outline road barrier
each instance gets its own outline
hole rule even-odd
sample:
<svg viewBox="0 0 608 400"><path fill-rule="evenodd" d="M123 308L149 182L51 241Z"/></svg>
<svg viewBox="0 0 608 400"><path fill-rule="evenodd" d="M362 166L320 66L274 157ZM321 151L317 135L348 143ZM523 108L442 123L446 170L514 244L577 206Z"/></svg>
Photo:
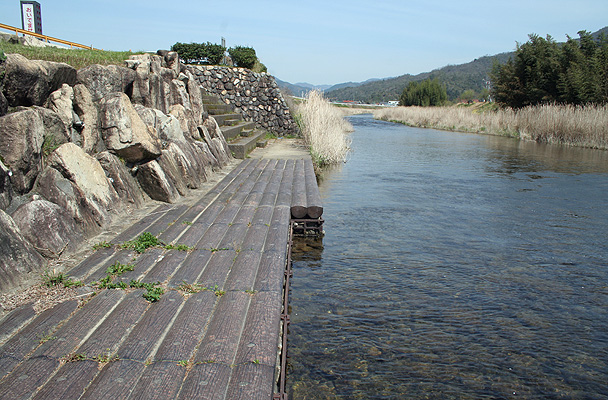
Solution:
<svg viewBox="0 0 608 400"><path fill-rule="evenodd" d="M101 49L97 49L92 46L88 46L56 38L28 31L8 25L0 23L0 28L15 32L16 36L20 33L25 34L39 38L44 40L48 43L51 41L70 46L70 48L74 48L74 47L93 50L103 50Z"/></svg>

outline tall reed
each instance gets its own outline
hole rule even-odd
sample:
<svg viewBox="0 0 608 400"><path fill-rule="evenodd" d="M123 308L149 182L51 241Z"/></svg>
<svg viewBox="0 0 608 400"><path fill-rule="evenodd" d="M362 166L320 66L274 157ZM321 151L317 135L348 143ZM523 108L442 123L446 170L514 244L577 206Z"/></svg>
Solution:
<svg viewBox="0 0 608 400"><path fill-rule="evenodd" d="M399 107L374 111L374 117L378 119L403 123L413 126L469 132L511 136L534 141L550 143L560 143L575 146L608 149L608 106L541 105L528 107L519 110L507 109L487 111L481 111L465 107Z"/></svg>
<svg viewBox="0 0 608 400"><path fill-rule="evenodd" d="M304 140L310 148L311 153L314 162L318 165L334 164L345 161L349 150L351 141L349 133L353 131L352 125L343 118L341 112L327 101L319 91L312 91L307 94L307 99L298 106L297 113Z"/></svg>

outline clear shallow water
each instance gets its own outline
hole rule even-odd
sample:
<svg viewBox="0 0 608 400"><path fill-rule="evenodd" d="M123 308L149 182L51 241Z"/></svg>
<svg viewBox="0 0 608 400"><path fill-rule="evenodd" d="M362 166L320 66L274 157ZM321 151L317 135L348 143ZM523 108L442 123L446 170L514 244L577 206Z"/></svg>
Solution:
<svg viewBox="0 0 608 400"><path fill-rule="evenodd" d="M374 120L369 116L352 116L354 153L348 163L326 173L321 182L326 234L322 241L296 240L291 297L289 392L292 399L476 399L513 398L536 399L608 399L608 152L524 143L506 138L418 129Z"/></svg>

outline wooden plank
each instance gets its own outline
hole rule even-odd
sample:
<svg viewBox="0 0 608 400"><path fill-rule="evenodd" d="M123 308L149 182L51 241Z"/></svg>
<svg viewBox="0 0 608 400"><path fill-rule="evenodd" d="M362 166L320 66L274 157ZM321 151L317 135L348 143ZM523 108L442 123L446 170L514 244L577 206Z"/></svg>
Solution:
<svg viewBox="0 0 608 400"><path fill-rule="evenodd" d="M105 265L107 260L114 255L116 248L114 247L107 248L102 248L97 250L93 253L71 270L67 272L68 277L77 280L84 280L88 276L94 271L98 270L102 265Z"/></svg>
<svg viewBox="0 0 608 400"><path fill-rule="evenodd" d="M234 224L248 224L252 223L253 218L257 210L257 206L251 205L245 205L241 206L239 211L234 218L233 221Z"/></svg>
<svg viewBox="0 0 608 400"><path fill-rule="evenodd" d="M206 400L212 400L225 399L225 392L230 379L231 369L229 365L216 363L206 363L202 364L196 364L188 374L182 386L179 396L179 400L189 400L193 399Z"/></svg>
<svg viewBox="0 0 608 400"><path fill-rule="evenodd" d="M274 170L269 182L259 203L260 205L267 206L274 206L276 202L277 195L278 195L286 164L286 160L279 160Z"/></svg>
<svg viewBox="0 0 608 400"><path fill-rule="evenodd" d="M151 270L153 266L163 258L165 254L165 250L161 248L150 248L140 255L134 263L135 267L133 271L127 271L115 279L115 281L123 281L128 283L132 280L140 280L144 276Z"/></svg>
<svg viewBox="0 0 608 400"><path fill-rule="evenodd" d="M147 228L146 228L144 232L148 232L155 236L157 236L161 233L168 229L182 214L188 210L189 206L185 205L180 205L178 206L174 206L168 210L159 218L152 224Z"/></svg>
<svg viewBox="0 0 608 400"><path fill-rule="evenodd" d="M230 199L230 203L235 204L242 205L247 197L251 192L256 183L261 177L265 168L269 161L270 160L264 159L259 159L256 164L254 170L247 179L243 183L238 190L234 192Z"/></svg>
<svg viewBox="0 0 608 400"><path fill-rule="evenodd" d="M191 247L195 246L201 239L201 238L211 225L210 223L202 222L196 222L185 231L175 242L181 244ZM216 215L213 219L214 219L218 216Z"/></svg>
<svg viewBox="0 0 608 400"><path fill-rule="evenodd" d="M3 318L0 324L0 343L2 343L9 339L11 335L24 326L24 325L35 317L35 312L32 303L28 303L13 310Z"/></svg>
<svg viewBox="0 0 608 400"><path fill-rule="evenodd" d="M203 335L206 330L218 299L216 295L210 291L201 291L190 296L185 302L183 307L169 331L165 337L154 357L155 361L170 361L174 363L183 360L189 360L192 356Z"/></svg>
<svg viewBox="0 0 608 400"><path fill-rule="evenodd" d="M217 247L225 250L225 248L237 251L241 251L241 246L248 230L248 225L240 223L234 223L229 226L227 231Z"/></svg>
<svg viewBox="0 0 608 400"><path fill-rule="evenodd" d="M264 251L281 251L286 252L289 235L289 231L290 227L288 223L281 223L275 222L270 225L264 246Z"/></svg>
<svg viewBox="0 0 608 400"><path fill-rule="evenodd" d="M206 287L213 287L217 285L219 289L223 289L224 284L230 271L232 265L236 257L236 252L232 250L221 250L213 253L206 267L196 282L197 283Z"/></svg>
<svg viewBox="0 0 608 400"><path fill-rule="evenodd" d="M146 283L164 282L169 280L176 272L180 267L181 263L185 260L188 255L188 251L172 250L168 250L162 259L154 265L154 266L141 280Z"/></svg>
<svg viewBox="0 0 608 400"><path fill-rule="evenodd" d="M233 368L231 378L226 393L226 399L235 400L265 400L272 399L274 392L274 378L275 370L274 366L270 366L266 365L249 363L250 364L238 365Z"/></svg>
<svg viewBox="0 0 608 400"><path fill-rule="evenodd" d="M265 225L269 225L271 221L274 210L274 206L261 205L257 208L252 220L252 225L258 224Z"/></svg>
<svg viewBox="0 0 608 400"><path fill-rule="evenodd" d="M279 188L279 191L276 200L275 205L280 206L286 206L291 207L292 195L292 189L294 177L295 160L287 160Z"/></svg>
<svg viewBox="0 0 608 400"><path fill-rule="evenodd" d="M192 228L192 226L197 219L204 213L208 206L198 206L194 205L185 212L172 224L157 237L164 243L173 243L178 237L183 236L186 231Z"/></svg>
<svg viewBox="0 0 608 400"><path fill-rule="evenodd" d="M264 167L264 169L258 180L255 183L247 197L244 199L243 206L257 206L260 202L264 195L270 182L274 172L277 165L277 160L270 160Z"/></svg>
<svg viewBox="0 0 608 400"><path fill-rule="evenodd" d="M261 258L261 253L258 251L243 250L238 254L230 271L224 287L225 290L229 291L238 290L243 291L248 290L252 290L255 282Z"/></svg>
<svg viewBox="0 0 608 400"><path fill-rule="evenodd" d="M263 250L266 239L269 229L270 224L264 225L255 224L249 227L241 245L241 251L256 251L260 252Z"/></svg>
<svg viewBox="0 0 608 400"><path fill-rule="evenodd" d="M87 283L91 283L99 280L103 278L107 275L107 271L108 267L112 266L116 262L127 265L128 264L132 264L132 260L136 255L137 253L133 251L125 249L122 249L115 252L113 256L100 265L94 272L88 275L84 281Z"/></svg>
<svg viewBox="0 0 608 400"><path fill-rule="evenodd" d="M305 218L307 210L306 197L306 186L304 164L304 160L300 159L301 160L296 160L296 164L294 169L293 176L292 194L291 203L291 214L293 218Z"/></svg>
<svg viewBox="0 0 608 400"><path fill-rule="evenodd" d="M143 218L124 231L113 239L112 239L111 243L116 244L121 244L127 241L135 239L139 235L145 231L151 225L158 219L162 217L166 211L168 211L172 206L169 204L162 204Z"/></svg>
<svg viewBox="0 0 608 400"><path fill-rule="evenodd" d="M220 299L206 333L196 354L194 359L195 363L206 363L211 362L225 364L229 365L233 363L239 343L246 314L251 300L248 294L241 292L226 292Z"/></svg>
<svg viewBox="0 0 608 400"><path fill-rule="evenodd" d="M127 399L143 373L145 366L142 362L127 360L118 360L105 365L101 371L85 392L81 398L83 400L92 400L107 399L118 400Z"/></svg>
<svg viewBox="0 0 608 400"><path fill-rule="evenodd" d="M229 227L228 224L215 224L215 223L208 228L208 229L196 244L195 247L197 249L204 249L209 250L218 249L219 244Z"/></svg>
<svg viewBox="0 0 608 400"><path fill-rule="evenodd" d="M280 317L283 307L281 294L277 292L259 292L252 295L252 299L243 331L235 360L236 365L255 362L270 366L275 366L277 361L277 357L279 350L280 326Z"/></svg>
<svg viewBox="0 0 608 400"><path fill-rule="evenodd" d="M140 289L127 294L114 310L74 353L82 354L90 358L102 355L113 355L117 350L120 344L133 327L140 319L146 310L151 306L142 296L145 291Z"/></svg>
<svg viewBox="0 0 608 400"><path fill-rule="evenodd" d="M27 399L31 397L40 386L44 384L60 364L59 360L46 357L38 357L25 360L8 376L3 379L0 383L0 399L9 399L13 400L20 399Z"/></svg>
<svg viewBox="0 0 608 400"><path fill-rule="evenodd" d="M316 219L322 216L323 212L323 208L321 198L315 173L314 172L314 168L311 160L306 160L304 164L305 171L306 193L306 205L308 218Z"/></svg>
<svg viewBox="0 0 608 400"><path fill-rule="evenodd" d="M133 390L129 399L134 400L157 400L175 399L181 387L184 378L186 374L186 368L174 362L156 362L146 367L139 381Z"/></svg>
<svg viewBox="0 0 608 400"><path fill-rule="evenodd" d="M195 283L205 268L212 254L211 250L202 250L196 249L190 252L180 267L170 280L168 285L171 289L177 287L183 283Z"/></svg>
<svg viewBox="0 0 608 400"><path fill-rule="evenodd" d="M75 311L78 304L76 300L70 300L59 304L52 308L47 310L40 314L3 345L0 349L0 358L2 358L2 362L0 362L0 376L4 376L7 373L30 352L40 345L40 341L44 338L51 338L57 327L57 326L70 317L71 313Z"/></svg>
<svg viewBox="0 0 608 400"><path fill-rule="evenodd" d="M131 360L143 362L150 358L155 347L162 338L165 331L169 326L183 304L184 299L180 294L174 291L169 291L163 295L159 301L151 305L120 347L117 353L120 360Z"/></svg>
<svg viewBox="0 0 608 400"><path fill-rule="evenodd" d="M216 201L220 203L228 203L233 196L250 177L254 172L257 161L252 159L244 160L245 166L241 171L226 187L217 197Z"/></svg>
<svg viewBox="0 0 608 400"><path fill-rule="evenodd" d="M124 297L124 291L114 290L105 290L95 296L81 308L64 324L52 335L54 339L45 341L34 353L32 357L47 356L45 357L61 358L71 353L85 338L93 328L111 312Z"/></svg>
<svg viewBox="0 0 608 400"><path fill-rule="evenodd" d="M40 390L33 399L38 400L58 399L65 400L78 400L81 396L86 388L99 372L98 363L91 360L81 360L83 361L68 362L63 365L59 370Z"/></svg>
<svg viewBox="0 0 608 400"><path fill-rule="evenodd" d="M262 254L258 275L254 286L254 290L259 292L266 291L270 291L282 293L284 284L284 276L286 264L286 254L283 252L275 252L269 251Z"/></svg>

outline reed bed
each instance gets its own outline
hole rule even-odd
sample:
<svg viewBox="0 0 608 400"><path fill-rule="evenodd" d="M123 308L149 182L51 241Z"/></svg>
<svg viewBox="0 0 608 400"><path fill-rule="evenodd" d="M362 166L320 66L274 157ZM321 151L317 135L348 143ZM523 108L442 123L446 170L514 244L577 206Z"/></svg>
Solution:
<svg viewBox="0 0 608 400"><path fill-rule="evenodd" d="M311 91L307 96L307 100L297 106L297 119L299 122L303 137L310 150L314 162L318 165L323 165L336 164L345 161L350 148L351 139L349 133L353 131L352 125L344 119L340 110L330 104L319 91Z"/></svg>
<svg viewBox="0 0 608 400"><path fill-rule="evenodd" d="M373 113L376 119L403 123L411 126L468 132L510 136L532 141L551 143L560 143L575 146L603 149L608 149L608 106L541 105L528 107L519 110L505 109L486 111L468 107L401 107L377 110Z"/></svg>

